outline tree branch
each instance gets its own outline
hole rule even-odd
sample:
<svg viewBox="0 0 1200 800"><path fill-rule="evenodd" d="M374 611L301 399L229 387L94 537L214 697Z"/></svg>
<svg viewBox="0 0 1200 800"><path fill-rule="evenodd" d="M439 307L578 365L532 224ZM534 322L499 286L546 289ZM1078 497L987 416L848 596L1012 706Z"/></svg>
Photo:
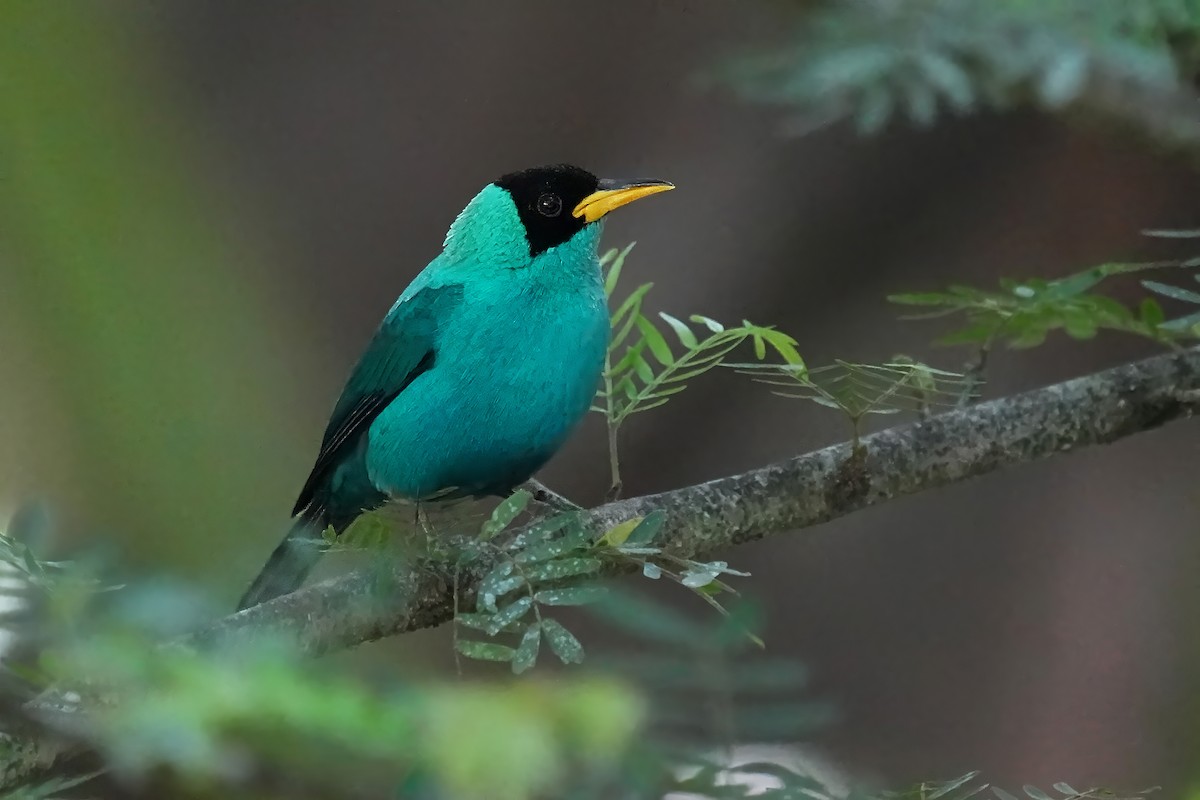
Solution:
<svg viewBox="0 0 1200 800"><path fill-rule="evenodd" d="M892 428L864 438L858 454L846 442L740 474L658 494L605 504L586 513L597 532L628 519L662 509L668 515L658 543L678 555L695 557L734 545L815 525L894 498L942 487L993 471L1088 446L1110 443L1191 415L1200 405L1200 348L1148 359L1014 396L948 412L915 423ZM173 645L201 648L269 634L292 638L305 654L318 655L389 636L445 623L454 615L454 566L423 560L388 572L363 570L320 583L224 618ZM57 748L13 740L11 749L0 758L0 778L6 787L58 756ZM457 576L460 597L469 599L488 564L482 562Z"/></svg>
<svg viewBox="0 0 1200 800"><path fill-rule="evenodd" d="M693 558L722 548L815 525L894 498L942 487L1007 467L1088 446L1106 444L1192 414L1200 405L1200 348L1152 358L1033 391L941 414L912 424L895 427L863 438L863 452L853 457L848 442L739 474L662 493L605 504L586 513L598 532L625 520L663 509L668 517L658 541L671 552ZM453 571L447 565L424 561L383 576L361 571L335 578L225 618L188 640L199 645L272 631L293 637L305 653L316 655L392 635L441 624L453 618ZM458 577L460 594L468 597L484 565ZM403 602L371 602L381 591Z"/></svg>

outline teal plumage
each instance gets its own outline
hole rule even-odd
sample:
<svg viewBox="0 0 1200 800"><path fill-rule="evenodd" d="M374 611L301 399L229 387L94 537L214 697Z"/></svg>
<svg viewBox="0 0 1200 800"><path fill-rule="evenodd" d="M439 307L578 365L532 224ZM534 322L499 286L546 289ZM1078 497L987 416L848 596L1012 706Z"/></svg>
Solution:
<svg viewBox="0 0 1200 800"><path fill-rule="evenodd" d="M597 254L603 214L619 205L672 186L659 181L604 182L578 168L562 165L509 174L484 188L452 223L441 253L413 281L389 311L351 375L331 415L318 457L293 511L298 520L241 601L241 609L295 589L319 557L321 532L331 524L339 533L363 511L380 506L390 498L415 501L504 494L526 480L559 449L590 406L600 375L610 332Z"/></svg>

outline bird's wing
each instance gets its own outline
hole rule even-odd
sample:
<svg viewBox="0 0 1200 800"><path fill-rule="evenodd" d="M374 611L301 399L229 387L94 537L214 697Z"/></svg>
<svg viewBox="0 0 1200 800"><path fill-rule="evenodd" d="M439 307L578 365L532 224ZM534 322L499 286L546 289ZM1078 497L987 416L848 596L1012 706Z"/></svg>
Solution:
<svg viewBox="0 0 1200 800"><path fill-rule="evenodd" d="M351 375L332 413L315 463L293 509L293 515L299 514L312 503L320 485L330 470L339 464L345 453L352 452L359 439L382 410L421 374L432 367L435 359L435 332L450 307L457 304L463 295L459 284L424 288L397 304L383 321Z"/></svg>

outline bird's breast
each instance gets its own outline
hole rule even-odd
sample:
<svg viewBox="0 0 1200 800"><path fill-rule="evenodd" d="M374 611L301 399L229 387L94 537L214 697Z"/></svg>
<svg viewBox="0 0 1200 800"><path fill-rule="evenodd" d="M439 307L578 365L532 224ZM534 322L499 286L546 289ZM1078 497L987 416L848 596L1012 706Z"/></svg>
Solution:
<svg viewBox="0 0 1200 800"><path fill-rule="evenodd" d="M414 381L377 419L369 434L368 469L374 483L384 492L403 497L420 497L453 487L468 495L502 491L527 479L560 448L591 404L601 373L608 340L608 317L602 290L598 285L583 291L557 291L552 287L501 292L493 288L466 293L454 316L440 328L433 367Z"/></svg>

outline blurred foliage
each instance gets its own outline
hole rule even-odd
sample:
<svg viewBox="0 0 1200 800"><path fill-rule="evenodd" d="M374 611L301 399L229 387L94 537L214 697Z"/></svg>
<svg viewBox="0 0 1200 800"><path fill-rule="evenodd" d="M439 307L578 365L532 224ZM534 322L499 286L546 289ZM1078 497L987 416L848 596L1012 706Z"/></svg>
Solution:
<svg viewBox="0 0 1200 800"><path fill-rule="evenodd" d="M643 716L642 699L619 682L598 676L516 683L452 683L390 686L382 692L361 681L302 660L282 642L261 641L233 652L197 653L174 647L155 647L154 639L132 625L116 624L51 650L45 658L53 677L70 685L86 675L90 692L103 691L104 701L93 706L79 734L102 753L105 763L118 780L133 781L166 769L184 786L210 787L198 796L218 796L220 786L258 787L266 796L288 796L285 786L376 788L379 792L407 781L431 782L455 797L529 798L570 781L572 771L611 767L626 749Z"/></svg>
<svg viewBox="0 0 1200 800"><path fill-rule="evenodd" d="M77 745L100 753L106 777L133 789L152 779L173 797L225 797L231 790L261 797L293 797L345 790L353 796L380 796L402 785L401 796L468 798L606 797L614 785L638 791L630 797L656 797L673 785L682 752L662 739L638 738L678 711L674 704L660 704L668 683L730 693L735 689L768 693L791 684L795 670L786 664L706 672L696 654L722 659L744 641L742 616L733 615L710 628L646 602L610 597L605 618L659 645L672 645L672 653L632 669L643 685L612 669L557 680L370 684L299 656L286 639L267 635L234 648L196 651L168 642L212 616L211 606L176 584L156 582L118 588L101 608L69 604L71 611L46 618L45 648L37 661L21 671L41 689L55 688L56 705L71 709L64 730ZM17 546L11 531L0 535L10 546L0 549L0 561L39 576L60 570ZM579 661L579 642L546 617L537 629L563 661ZM744 718L811 727L813 719L776 702ZM534 571L549 563L537 554L558 551L527 528L519 569ZM48 782L19 788L5 798L52 798L76 779L57 776ZM524 506L520 501L504 504L484 526L485 542L499 537ZM576 603L563 586L538 600L548 606ZM634 525L609 546L650 539ZM707 721L709 704L696 698L693 706ZM704 681L674 679L698 668Z"/></svg>
<svg viewBox="0 0 1200 800"><path fill-rule="evenodd" d="M1200 3L1196 0L931 0L843 0L818 3L799 18L796 32L782 45L732 58L712 76L734 87L750 100L798 108L797 129L806 130L850 116L862 132L875 132L899 115L925 127L946 111L962 115L982 109L1008 109L1028 102L1048 110L1059 110L1079 98L1099 71L1141 90L1181 90L1200 63Z"/></svg>
<svg viewBox="0 0 1200 800"><path fill-rule="evenodd" d="M128 587L102 617L92 617L87 632L63 630L39 660L46 685L83 688L62 730L77 747L96 752L105 764L100 773L64 774L5 792L5 800L93 796L91 786L117 784L128 797L222 798L379 797L533 800L538 798L658 800L666 795L717 799L814 800L843 797L859 800L965 800L985 792L998 800L1013 800L1014 795L979 782L977 772L949 782L926 782L902 792L831 788L807 768L766 761L729 765L728 751L739 741L799 741L829 722L829 705L803 697L807 672L787 659L771 658L749 645L743 631L757 625L755 608L744 603L714 624L703 623L644 598L616 591L592 610L640 645L616 658L600 658L589 672L553 678L369 684L326 664L303 659L282 639L265 636L236 648L198 652L164 642L164 634L204 618L192 595L161 585ZM1145 793L1122 794L1057 785L1048 793L1027 785L1023 793L1032 800L1135 800Z"/></svg>
<svg viewBox="0 0 1200 800"><path fill-rule="evenodd" d="M289 333L266 285L257 285L250 264L212 179L220 171L202 162L204 150L163 84L155 54L114 6L22 1L0 4L0 214L4 220L0 297L8 340L19 351L29 349L32 367L3 378L44 390L49 401L22 413L38 414L36 432L10 424L15 413L0 414L0 425L14 477L21 484L36 476L36 490L65 498L93 524L138 542L132 558L157 565L177 561L226 571L206 555L221 543L238 541L277 486L282 494L288 477L275 460L307 442L291 415L278 413L279 399L297 395L296 349L283 344Z"/></svg>

